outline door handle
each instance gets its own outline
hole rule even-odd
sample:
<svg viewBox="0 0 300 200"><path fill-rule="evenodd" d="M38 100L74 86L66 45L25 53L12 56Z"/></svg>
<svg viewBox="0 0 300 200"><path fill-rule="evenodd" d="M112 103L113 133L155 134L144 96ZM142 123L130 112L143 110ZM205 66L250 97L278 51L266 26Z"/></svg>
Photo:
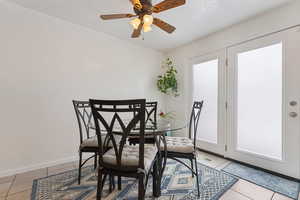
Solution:
<svg viewBox="0 0 300 200"><path fill-rule="evenodd" d="M297 101L292 101L288 104L290 104L290 106L296 106L297 105Z"/></svg>
<svg viewBox="0 0 300 200"><path fill-rule="evenodd" d="M299 115L295 112L290 112L289 115L290 117L294 118L298 116Z"/></svg>

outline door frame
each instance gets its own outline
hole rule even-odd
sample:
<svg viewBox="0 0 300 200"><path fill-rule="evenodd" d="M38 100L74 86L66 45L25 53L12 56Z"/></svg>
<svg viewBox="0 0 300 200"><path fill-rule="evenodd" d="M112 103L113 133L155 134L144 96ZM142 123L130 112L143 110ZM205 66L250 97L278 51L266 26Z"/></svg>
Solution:
<svg viewBox="0 0 300 200"><path fill-rule="evenodd" d="M213 60L218 59L218 115L217 130L218 134L217 138L217 144L211 143L210 142L197 140L197 147L201 149L221 155L225 155L226 133L226 88L226 49L224 49L216 51L217 52L197 56L192 58L189 60L188 81L188 102L189 108L186 110L190 111L193 100L194 82L193 77L193 67L194 65L206 62ZM205 101L203 105L205 108ZM201 120L201 114L200 116L200 122Z"/></svg>
<svg viewBox="0 0 300 200"><path fill-rule="evenodd" d="M291 29L253 40L234 46L227 48L227 55L228 61L227 96L228 108L226 117L227 121L227 128L226 132L227 138L228 151L224 152L226 157L253 165L263 168L292 177L300 178L300 158L293 163L292 159L294 155L289 155L292 151L287 143L291 143L291 137L288 133L288 120L290 120L288 115L289 109L287 98L287 90L289 90L288 83L288 74L285 72L288 70L287 65L288 59L286 59L290 47L286 46L287 44L291 45L291 41L289 41L289 34L299 30ZM265 47L270 45L279 43L281 41L283 45L282 86L282 115L282 160L275 159L261 155L259 155L237 149L237 87L237 53L244 52ZM298 143L298 147L295 154L300 156L300 138L299 125L298 128L298 135L294 136ZM294 169L288 165L295 165ZM299 105L299 99L297 99L298 103ZM300 122L298 117L298 124ZM294 131L295 135L297 131Z"/></svg>

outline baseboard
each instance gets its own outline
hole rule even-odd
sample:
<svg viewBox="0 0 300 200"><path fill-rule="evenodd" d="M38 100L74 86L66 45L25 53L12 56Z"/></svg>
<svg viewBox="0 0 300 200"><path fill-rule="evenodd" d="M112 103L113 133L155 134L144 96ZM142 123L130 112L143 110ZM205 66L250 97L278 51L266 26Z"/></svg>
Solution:
<svg viewBox="0 0 300 200"><path fill-rule="evenodd" d="M70 162L77 161L78 159L78 155L74 156L72 156L70 157L57 160L51 161L46 162L33 165L30 165L25 167L13 169L6 170L4 171L0 171L0 178L3 177L7 176L11 176L17 174L23 173L34 170L45 168ZM82 156L85 158L86 158L90 157L87 155Z"/></svg>

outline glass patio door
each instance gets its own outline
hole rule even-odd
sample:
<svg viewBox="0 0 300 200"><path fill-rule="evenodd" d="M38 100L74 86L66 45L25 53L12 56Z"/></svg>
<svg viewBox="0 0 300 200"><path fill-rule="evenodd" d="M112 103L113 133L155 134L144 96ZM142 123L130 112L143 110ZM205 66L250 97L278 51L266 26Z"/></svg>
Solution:
<svg viewBox="0 0 300 200"><path fill-rule="evenodd" d="M227 143L228 149L225 156L247 163L290 176L292 177L299 178L300 162L300 122L299 118L300 88L300 60L299 56L300 48L300 32L295 29L286 31L228 48L228 95L227 99L229 107L227 113Z"/></svg>
<svg viewBox="0 0 300 200"><path fill-rule="evenodd" d="M202 112L200 116L198 129L197 132L197 143L198 147L205 150L223 155L224 154L225 136L225 110L224 106L225 100L225 67L226 53L225 48L224 50L211 54L198 57L192 60L191 66L191 71L190 75L192 83L191 84L193 89L192 90L191 99L194 101L204 101Z"/></svg>

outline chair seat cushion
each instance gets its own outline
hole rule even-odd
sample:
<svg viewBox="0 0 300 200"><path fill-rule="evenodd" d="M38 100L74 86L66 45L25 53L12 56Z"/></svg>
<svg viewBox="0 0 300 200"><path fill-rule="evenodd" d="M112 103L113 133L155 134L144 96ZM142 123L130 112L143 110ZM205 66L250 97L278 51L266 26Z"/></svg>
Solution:
<svg viewBox="0 0 300 200"><path fill-rule="evenodd" d="M194 148L193 141L190 139L186 137L176 137L166 136L167 150L169 152L186 153L192 153L194 152ZM164 151L164 147L165 146L161 145L160 150Z"/></svg>
<svg viewBox="0 0 300 200"><path fill-rule="evenodd" d="M83 140L82 145L81 143L80 148L91 147L98 147L98 141L97 136L92 136L94 137L91 137L87 139ZM116 140L117 145L118 145L121 139L121 136L114 136ZM102 143L105 140L106 134L104 134L100 137L102 138ZM111 147L112 147L112 142L110 142L108 146Z"/></svg>
<svg viewBox="0 0 300 200"><path fill-rule="evenodd" d="M80 146L81 148L88 147L98 147L98 141L96 136L92 136L94 137L91 137L87 139L83 140L83 141Z"/></svg>
<svg viewBox="0 0 300 200"><path fill-rule="evenodd" d="M128 166L133 167L137 167L138 169L139 159L139 145L134 145L136 146L125 144L122 153L121 165L125 167ZM149 145L145 144L144 149L144 160L145 170L147 171L149 170L157 152L157 148L153 145ZM114 148L112 148L106 152L103 156L103 162L109 164L113 165L117 165L115 152Z"/></svg>

